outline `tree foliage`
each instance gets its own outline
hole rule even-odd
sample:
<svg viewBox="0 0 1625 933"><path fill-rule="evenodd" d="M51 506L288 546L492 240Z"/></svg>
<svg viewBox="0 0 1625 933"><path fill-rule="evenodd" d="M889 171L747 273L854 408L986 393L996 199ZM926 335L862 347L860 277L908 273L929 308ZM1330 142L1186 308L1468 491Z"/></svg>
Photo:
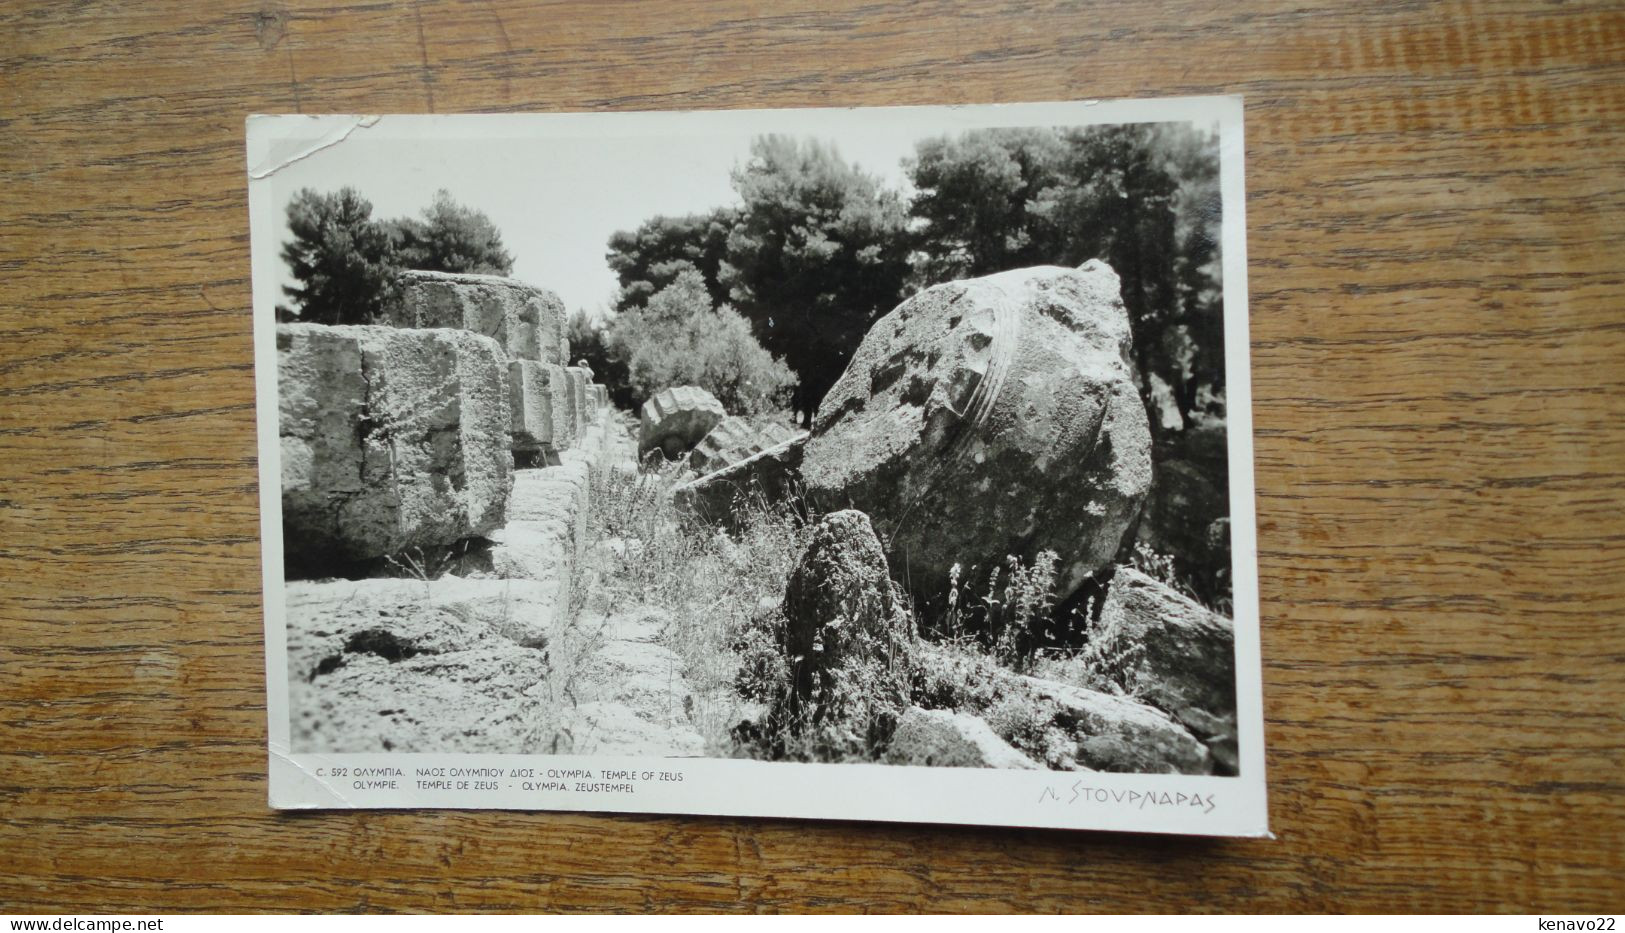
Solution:
<svg viewBox="0 0 1625 933"><path fill-rule="evenodd" d="M370 323L398 292L396 247L387 229L371 218L372 204L352 188L346 187L328 195L304 188L291 198L286 211L292 238L283 245L281 253L296 283L283 289L300 321L328 324Z"/></svg>
<svg viewBox="0 0 1625 933"><path fill-rule="evenodd" d="M1158 469L1141 536L1171 551L1169 575L1215 605L1229 598L1229 547L1220 519L1227 515L1225 446L1212 440L1226 416L1217 139L1184 124L1138 124L1070 130L985 130L921 143L906 168L919 192L913 203L916 273L920 284L1044 263L1073 266L1092 258L1105 259L1118 274L1131 324L1135 371L1151 417Z"/></svg>
<svg viewBox="0 0 1625 933"><path fill-rule="evenodd" d="M800 379L795 406L807 419L839 375L871 324L901 301L908 273L905 207L896 193L883 189L876 178L845 162L832 147L811 140L769 135L753 141L750 160L732 175L741 204L735 225L729 233L720 278L736 308L750 321L766 349L783 357Z"/></svg>
<svg viewBox="0 0 1625 933"><path fill-rule="evenodd" d="M611 332L618 317L612 310L602 317L590 314L584 309L577 309L566 321L566 333L572 360L585 360L593 372L595 381L607 388L615 405L622 408L635 408L642 400L634 398L631 390L627 363L612 349Z"/></svg>
<svg viewBox="0 0 1625 933"><path fill-rule="evenodd" d="M629 392L638 403L665 388L693 384L709 390L731 412L747 414L771 411L783 404L786 389L795 381L791 371L757 342L747 321L728 306L714 307L700 272L687 268L668 286L652 295L645 306L621 310L606 330L607 357L624 365Z"/></svg>
<svg viewBox="0 0 1625 933"><path fill-rule="evenodd" d="M720 283L719 276L729 234L737 218L737 212L728 206L710 212L677 217L657 216L641 224L636 230L616 232L610 239L607 260L620 285L617 309L645 306L651 296L674 283L681 272L692 269L701 275L714 305L727 303L727 289Z"/></svg>
<svg viewBox="0 0 1625 933"><path fill-rule="evenodd" d="M1091 258L1105 259L1118 273L1135 334L1134 355L1141 387L1160 434L1223 414L1223 325L1219 286L1217 154L1213 136L1181 124L1131 124L1077 129L990 129L920 141L903 167L915 191L908 201L848 163L830 145L778 136L759 137L732 180L740 203L685 217L658 217L611 238L609 259L621 282L620 310L641 307L686 270L698 271L714 304L732 303L748 320L766 349L783 357L800 380L795 407L808 415L839 375L870 325L915 288L1042 263L1075 266Z"/></svg>
<svg viewBox="0 0 1625 933"><path fill-rule="evenodd" d="M1028 217L1027 206L1058 186L1065 145L1056 132L1047 129L974 131L960 136L921 140L916 146L916 155L903 164L917 191L910 205L917 283L929 284L1049 262L1053 244L1042 241Z"/></svg>
<svg viewBox="0 0 1625 933"><path fill-rule="evenodd" d="M508 275L514 259L503 248L500 233L485 213L458 204L442 189L419 219L373 220L371 203L349 186L325 195L306 187L290 198L287 210L291 239L283 245L282 252L295 284L283 288L292 305L278 314L299 321L329 324L371 323L399 294L398 273L403 269Z"/></svg>
<svg viewBox="0 0 1625 933"><path fill-rule="evenodd" d="M400 264L405 268L454 273L470 273L506 276L512 272L513 257L504 249L500 232L484 212L457 204L446 189L437 191L430 205L423 210L421 219L403 218L390 222L392 235L396 238Z"/></svg>

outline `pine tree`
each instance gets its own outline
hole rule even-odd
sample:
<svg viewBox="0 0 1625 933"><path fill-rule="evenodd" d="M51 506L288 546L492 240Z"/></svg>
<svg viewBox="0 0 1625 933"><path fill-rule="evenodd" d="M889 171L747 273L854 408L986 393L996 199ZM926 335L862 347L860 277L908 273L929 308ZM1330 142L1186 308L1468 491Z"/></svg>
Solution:
<svg viewBox="0 0 1625 933"><path fill-rule="evenodd" d="M290 311L298 321L328 324L370 324L397 293L395 245L385 226L371 219L372 204L348 186L333 194L321 194L309 189L300 190L290 201L286 210L292 239L283 245L281 256L288 264L296 284L283 288L292 305Z"/></svg>

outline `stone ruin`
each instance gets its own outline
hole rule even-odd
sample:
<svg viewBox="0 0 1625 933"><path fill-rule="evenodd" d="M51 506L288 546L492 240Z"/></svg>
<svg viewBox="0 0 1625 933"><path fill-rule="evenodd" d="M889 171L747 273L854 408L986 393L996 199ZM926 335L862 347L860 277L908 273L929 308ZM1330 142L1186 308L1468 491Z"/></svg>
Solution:
<svg viewBox="0 0 1625 933"><path fill-rule="evenodd" d="M984 577L1013 554L1029 561L1043 549L1059 554L1057 595L1064 599L1116 559L1151 484L1151 441L1147 414L1132 376L1129 323L1116 274L1104 263L1093 261L1076 270L1046 265L944 284L920 291L874 325L819 408L800 470L809 496L823 509L857 508L870 515L897 565L908 566L911 578L927 582L921 593L933 600L957 563L968 574Z"/></svg>
<svg viewBox="0 0 1625 933"><path fill-rule="evenodd" d="M419 329L447 328L472 332L494 339L507 357L563 366L568 365L567 315L562 301L554 293L512 279L494 276L407 270L401 275L402 295L400 301L386 310L380 323L402 328Z"/></svg>
<svg viewBox="0 0 1625 933"><path fill-rule="evenodd" d="M507 442L510 404L501 349L493 340L460 330L405 330L387 326L340 326L281 324L277 332L284 544L289 554L303 561L355 561L397 553L408 548L449 543L491 531L503 522L512 481L512 457Z"/></svg>
<svg viewBox="0 0 1625 933"><path fill-rule="evenodd" d="M565 366L564 305L553 293L509 279L411 271L403 275L403 297L374 325L279 324L277 331L284 551L301 562L354 561L391 556L411 548L445 546L490 533L505 523L515 464L558 463L558 454L579 444L588 426L597 422L608 398L577 369Z"/></svg>
<svg viewBox="0 0 1625 933"><path fill-rule="evenodd" d="M687 462L690 468L702 476L731 466L801 435L793 429L779 424L756 425L741 417L729 416L709 431L689 452Z"/></svg>
<svg viewBox="0 0 1625 933"><path fill-rule="evenodd" d="M816 414L811 432L720 467L676 489L676 501L697 517L727 526L740 498L798 499L813 515L866 517L896 579L906 579L917 607L939 616L954 576L983 582L1013 555L1028 565L1044 550L1057 556L1054 596L1061 603L1088 596L1096 651L1118 651L1123 658L1108 684L1068 663L1044 662L1030 676L946 651L921 638L911 649L918 662L911 706L898 702L895 687L879 696L889 708L866 728L891 728L885 761L910 764L1236 774L1237 768L1232 621L1121 564L1152 482L1151 441L1147 414L1133 379L1129 322L1114 271L1095 260L1079 268L1037 267L942 284L919 292L874 324ZM764 638L803 660L795 680L779 689L794 714L815 682L821 694L869 693L853 685L845 664L786 637L821 623L851 626L851 610L809 609L787 594ZM877 587L875 601L893 599Z"/></svg>
<svg viewBox="0 0 1625 933"><path fill-rule="evenodd" d="M675 460L691 450L728 416L721 402L705 389L693 385L663 389L645 401L641 409L638 442L639 457L659 449L667 459Z"/></svg>
<svg viewBox="0 0 1625 933"><path fill-rule="evenodd" d="M548 672L547 645L570 613L575 567L583 547L592 465L614 440L606 426L609 397L581 368L569 367L563 303L552 293L511 279L410 271L403 276L403 295L376 324L340 326L294 323L277 326L279 406L289 680L295 747L303 751L426 750L511 750L523 741L525 725L512 711ZM455 556L455 573L436 564Z"/></svg>
<svg viewBox="0 0 1625 933"><path fill-rule="evenodd" d="M608 425L609 395L584 366L569 366L562 305L552 293L504 278L408 273L402 300L377 325L278 325L284 548L303 573L483 542L483 562L434 579L293 580L287 588L288 654L295 748L302 751L512 751L530 741L535 693L550 675L547 648L571 616L595 461L613 446L626 461L657 450L699 475L672 492L677 506L727 527L743 499L798 500L816 518L809 544L779 600L752 622L790 677L762 708L790 734L837 736L853 754L878 735L889 764L1236 774L1237 768L1232 622L1118 562L1147 496L1151 466L1149 431L1127 356L1129 332L1114 273L1096 262L1076 270L1040 266L923 290L876 323L821 406L810 434L751 426L696 386L663 390L642 407L636 441ZM1056 594L1062 600L1116 574L1093 608L1101 637L1134 659L1107 685L1051 660L1023 673L931 643L916 628L913 610L939 600L955 563L984 572L1013 554L1030 561L1041 549L1059 555ZM569 734L600 736L597 745L554 751L693 755L701 752L671 651L658 643L658 609L619 621L589 660L603 690L577 706Z"/></svg>

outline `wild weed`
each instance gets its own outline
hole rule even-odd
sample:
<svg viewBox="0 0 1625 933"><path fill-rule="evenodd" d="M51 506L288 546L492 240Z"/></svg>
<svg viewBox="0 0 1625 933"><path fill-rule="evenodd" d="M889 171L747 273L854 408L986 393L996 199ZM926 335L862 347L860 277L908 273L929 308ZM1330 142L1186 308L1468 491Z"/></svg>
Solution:
<svg viewBox="0 0 1625 933"><path fill-rule="evenodd" d="M922 625L922 630L935 632L942 641L960 648L974 646L1008 668L1029 672L1039 648L1052 635L1055 604L1054 589L1058 556L1051 550L1040 551L1029 566L1016 556L1008 556L1004 565L993 567L980 590L962 580L966 575L958 562L950 569L945 607L941 618Z"/></svg>
<svg viewBox="0 0 1625 933"><path fill-rule="evenodd" d="M672 492L685 478L682 465L656 459L641 469L618 468L601 471L589 500L589 543L577 579L592 588L593 612L606 614L639 606L655 607L668 617L660 641L679 655L694 698L688 717L707 743L707 754L726 757L741 753L732 729L751 712L751 704L735 687L741 665L740 643L752 626L752 616L776 606L806 539L805 513L799 503L771 502L759 495L742 496L735 504L732 531L697 520L674 504Z"/></svg>
<svg viewBox="0 0 1625 933"><path fill-rule="evenodd" d="M1137 698L1143 691L1145 676L1144 645L1127 636L1121 617L1121 607L1109 604L1097 617L1088 617L1084 647L1075 655L1082 672L1083 686L1104 692L1126 695Z"/></svg>
<svg viewBox="0 0 1625 933"><path fill-rule="evenodd" d="M1223 595L1211 600L1204 598L1191 579L1179 572L1177 561L1173 555L1161 553L1143 542L1136 542L1130 565L1145 575L1172 588L1177 592L1222 614L1228 616L1232 614L1232 602L1228 596Z"/></svg>

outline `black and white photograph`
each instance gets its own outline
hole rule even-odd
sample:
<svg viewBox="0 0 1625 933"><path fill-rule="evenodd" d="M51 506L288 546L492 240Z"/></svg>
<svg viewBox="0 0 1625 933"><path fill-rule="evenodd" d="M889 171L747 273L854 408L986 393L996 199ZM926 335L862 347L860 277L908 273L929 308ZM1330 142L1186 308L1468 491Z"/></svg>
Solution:
<svg viewBox="0 0 1625 933"><path fill-rule="evenodd" d="M1068 826L1255 835L1264 831L1239 98L966 107L478 116L251 117L249 135L273 803L279 806L532 807Z"/></svg>

